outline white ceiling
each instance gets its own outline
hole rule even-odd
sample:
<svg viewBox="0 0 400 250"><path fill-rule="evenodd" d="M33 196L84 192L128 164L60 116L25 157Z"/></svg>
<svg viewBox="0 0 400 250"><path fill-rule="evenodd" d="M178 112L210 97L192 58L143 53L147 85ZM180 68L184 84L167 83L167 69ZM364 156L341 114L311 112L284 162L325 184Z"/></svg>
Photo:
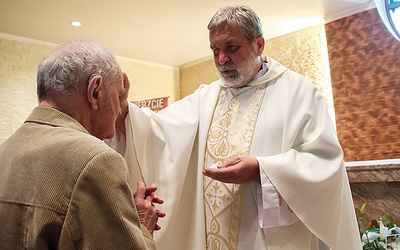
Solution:
<svg viewBox="0 0 400 250"><path fill-rule="evenodd" d="M315 25L319 23L325 23L375 7L373 0L249 0L245 1L233 0L171 0L167 1L161 0L146 1L128 0L111 1L103 0L0 0L0 35L4 37L10 37L14 39L27 38L56 44L73 39L94 39L104 43L110 47L116 55L146 62L173 67L181 67L211 56L208 41L208 31L206 27L213 14L222 6L244 4L248 5L260 16L263 26L266 40L272 38ZM81 27L71 27L70 22L74 20L78 20L83 23Z"/></svg>

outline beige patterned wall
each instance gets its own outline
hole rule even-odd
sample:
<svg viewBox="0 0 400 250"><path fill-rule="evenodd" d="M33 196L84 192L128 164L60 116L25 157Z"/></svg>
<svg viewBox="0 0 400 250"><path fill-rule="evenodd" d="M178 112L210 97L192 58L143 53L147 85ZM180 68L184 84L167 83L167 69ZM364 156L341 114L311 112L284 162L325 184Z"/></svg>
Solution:
<svg viewBox="0 0 400 250"><path fill-rule="evenodd" d="M52 50L52 47L44 44L25 43L4 39L0 39L0 98L1 102L0 107L0 144L7 138L23 123L30 113L33 108L37 106L36 83L36 73L38 65L44 56Z"/></svg>
<svg viewBox="0 0 400 250"><path fill-rule="evenodd" d="M329 61L326 40L324 25L317 25L312 27L296 32L276 38L266 41L264 52L264 54L273 58L288 68L308 78L323 94L326 100L331 117L334 124L335 118L333 104L332 90L331 86L330 77Z"/></svg>
<svg viewBox="0 0 400 250"><path fill-rule="evenodd" d="M168 103L172 103L180 99L179 78L179 69L170 67L139 62L129 59L116 57L123 71L128 74L131 85L128 99L132 101L156 98L164 97L168 97Z"/></svg>
<svg viewBox="0 0 400 250"><path fill-rule="evenodd" d="M189 67L181 68L180 73L180 93L182 98L192 93L202 84L208 84L218 79L219 77L213 59L210 59L194 65L192 65ZM211 55L211 49L210 52Z"/></svg>

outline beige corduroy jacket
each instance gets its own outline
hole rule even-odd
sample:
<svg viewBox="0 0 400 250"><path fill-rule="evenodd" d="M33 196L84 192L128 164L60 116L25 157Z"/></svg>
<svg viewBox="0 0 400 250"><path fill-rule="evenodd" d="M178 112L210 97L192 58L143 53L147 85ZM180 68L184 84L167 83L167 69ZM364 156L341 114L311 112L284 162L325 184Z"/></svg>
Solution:
<svg viewBox="0 0 400 250"><path fill-rule="evenodd" d="M92 136L74 119L52 108L36 107L21 127L7 140L0 147L0 249L155 249L154 241L148 230L140 224L131 191L127 182L127 168L124 159L100 140Z"/></svg>

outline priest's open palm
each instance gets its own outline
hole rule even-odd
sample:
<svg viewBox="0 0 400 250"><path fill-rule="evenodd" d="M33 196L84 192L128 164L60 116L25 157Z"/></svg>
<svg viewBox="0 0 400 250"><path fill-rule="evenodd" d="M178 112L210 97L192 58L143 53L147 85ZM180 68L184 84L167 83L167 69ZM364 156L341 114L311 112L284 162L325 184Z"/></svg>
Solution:
<svg viewBox="0 0 400 250"><path fill-rule="evenodd" d="M236 156L229 159L222 164L215 168L207 168L202 171L204 175L216 180L227 183L235 183L237 184L260 179L259 164L256 158L251 156L245 156Z"/></svg>

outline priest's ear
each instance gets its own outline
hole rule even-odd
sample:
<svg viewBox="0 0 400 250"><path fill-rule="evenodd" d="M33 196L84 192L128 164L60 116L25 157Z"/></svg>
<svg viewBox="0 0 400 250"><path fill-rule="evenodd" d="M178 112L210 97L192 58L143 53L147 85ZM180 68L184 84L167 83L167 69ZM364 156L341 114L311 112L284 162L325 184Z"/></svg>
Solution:
<svg viewBox="0 0 400 250"><path fill-rule="evenodd" d="M100 92L103 84L103 80L102 76L98 75L92 75L89 80L87 88L87 97L89 104L90 102L91 107L93 110L97 110L99 106Z"/></svg>
<svg viewBox="0 0 400 250"><path fill-rule="evenodd" d="M256 40L255 43L256 47L257 55L260 56L263 54L265 44L265 40L263 36L259 36Z"/></svg>

